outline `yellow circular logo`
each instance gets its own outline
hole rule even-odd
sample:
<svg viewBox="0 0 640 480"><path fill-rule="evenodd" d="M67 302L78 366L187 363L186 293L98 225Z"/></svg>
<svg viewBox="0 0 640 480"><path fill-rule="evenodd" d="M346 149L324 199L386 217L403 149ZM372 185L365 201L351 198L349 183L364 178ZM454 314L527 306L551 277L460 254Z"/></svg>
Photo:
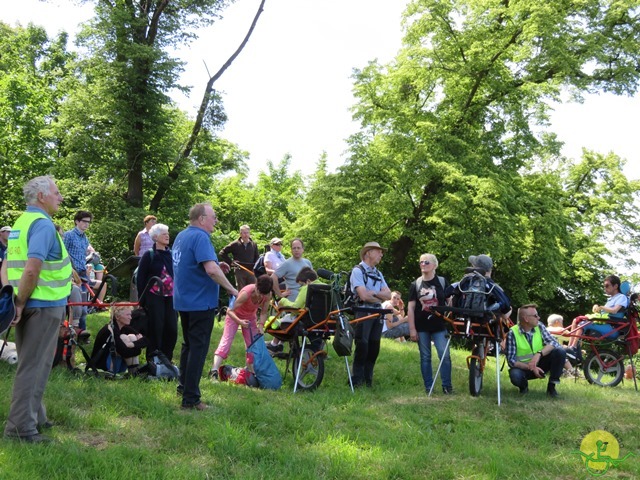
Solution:
<svg viewBox="0 0 640 480"><path fill-rule="evenodd" d="M595 430L586 435L581 442L580 451L582 452L586 467L589 472L595 475L604 474L612 464L615 464L620 452L619 444L615 437L607 431L601 430Z"/></svg>

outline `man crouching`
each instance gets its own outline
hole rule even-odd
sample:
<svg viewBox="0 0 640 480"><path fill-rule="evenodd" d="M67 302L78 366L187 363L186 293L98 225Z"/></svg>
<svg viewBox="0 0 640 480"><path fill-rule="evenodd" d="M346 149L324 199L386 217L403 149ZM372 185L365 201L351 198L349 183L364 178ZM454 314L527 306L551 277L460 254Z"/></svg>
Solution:
<svg viewBox="0 0 640 480"><path fill-rule="evenodd" d="M528 380L544 378L546 373L550 374L547 389L547 395L554 398L559 396L555 386L560 383L560 379L565 361L565 351L547 330L545 326L539 323L540 318L537 311L537 306L533 304L521 306L518 312L518 324L511 328L508 334L506 347L508 364L510 368L509 372L511 383L520 389L520 394L526 394L528 390Z"/></svg>

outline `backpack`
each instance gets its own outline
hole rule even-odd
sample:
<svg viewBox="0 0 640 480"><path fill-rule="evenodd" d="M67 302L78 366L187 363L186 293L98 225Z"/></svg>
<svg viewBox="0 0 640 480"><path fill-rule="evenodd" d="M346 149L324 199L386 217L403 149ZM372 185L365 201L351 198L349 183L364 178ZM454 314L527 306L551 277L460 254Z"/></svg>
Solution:
<svg viewBox="0 0 640 480"><path fill-rule="evenodd" d="M257 277L267 274L266 268L264 264L264 260L265 254L261 254L255 263L253 267L253 272L256 278Z"/></svg>
<svg viewBox="0 0 640 480"><path fill-rule="evenodd" d="M353 290L351 284L351 275L349 274L346 281L343 291L343 295L344 301L343 303L345 308L351 308L359 304L360 300L357 294ZM367 273L364 267L360 263L352 268L359 268L362 272L365 285L366 286L370 278L373 282L373 286L375 286L377 282L381 282L383 278L379 275L380 274L376 275L377 270L374 272Z"/></svg>
<svg viewBox="0 0 640 480"><path fill-rule="evenodd" d="M246 385L250 387L259 387L255 374L250 371L246 368L236 367L229 365L221 365L218 370L218 377L220 381L226 381L241 385Z"/></svg>
<svg viewBox="0 0 640 480"><path fill-rule="evenodd" d="M334 349L337 355L343 357L351 355L353 346L355 332L353 327L345 317L340 314L337 319L333 342L332 343Z"/></svg>
<svg viewBox="0 0 640 480"><path fill-rule="evenodd" d="M489 286L487 277L478 272L474 271L464 275L460 281L458 287L460 294L457 299L457 307L484 313L487 309L487 298L493 289L493 285Z"/></svg>
<svg viewBox="0 0 640 480"><path fill-rule="evenodd" d="M150 378L163 379L168 381L179 379L179 372L178 367L172 364L162 351L157 350L152 353L152 361L147 364L148 372L147 372Z"/></svg>

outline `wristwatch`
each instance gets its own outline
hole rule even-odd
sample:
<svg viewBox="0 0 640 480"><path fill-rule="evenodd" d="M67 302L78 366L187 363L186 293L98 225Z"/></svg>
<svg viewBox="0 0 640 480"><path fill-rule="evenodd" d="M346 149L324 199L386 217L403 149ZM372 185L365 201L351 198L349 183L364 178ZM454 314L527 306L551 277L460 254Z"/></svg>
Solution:
<svg viewBox="0 0 640 480"><path fill-rule="evenodd" d="M540 351L536 352L536 353L540 354L541 357L543 357L543 353L541 349Z"/></svg>

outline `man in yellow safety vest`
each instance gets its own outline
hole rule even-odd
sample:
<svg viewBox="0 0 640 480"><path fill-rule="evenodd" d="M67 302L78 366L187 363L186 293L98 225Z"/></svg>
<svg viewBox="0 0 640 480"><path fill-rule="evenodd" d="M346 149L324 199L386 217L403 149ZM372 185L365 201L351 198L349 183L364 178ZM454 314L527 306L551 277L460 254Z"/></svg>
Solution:
<svg viewBox="0 0 640 480"><path fill-rule="evenodd" d="M528 380L543 378L548 372L549 378L547 389L547 395L553 398L558 397L556 386L560 381L565 361L565 351L548 331L544 325L540 323L536 305L530 304L521 307L518 311L518 324L511 328L507 337L506 347L507 361L510 368L509 372L511 383L519 388L521 394L526 394L528 390Z"/></svg>
<svg viewBox="0 0 640 480"><path fill-rule="evenodd" d="M16 316L12 323L15 327L18 362L9 414L4 432L5 437L31 443L51 442L50 438L40 433L44 429L50 428L54 424L49 420L42 400L52 365L60 326L63 321L68 297L70 293L72 267L62 240L55 228L51 217L58 209L63 199L52 177L42 176L28 181L23 189L27 209L17 220L11 230L6 257L2 265L2 279L14 287L16 294Z"/></svg>

